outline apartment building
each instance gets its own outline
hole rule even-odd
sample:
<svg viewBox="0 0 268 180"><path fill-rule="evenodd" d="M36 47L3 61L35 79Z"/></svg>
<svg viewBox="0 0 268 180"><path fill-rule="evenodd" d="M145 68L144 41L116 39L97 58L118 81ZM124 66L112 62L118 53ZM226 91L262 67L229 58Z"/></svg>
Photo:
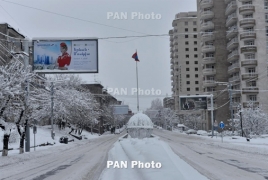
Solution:
<svg viewBox="0 0 268 180"><path fill-rule="evenodd" d="M25 39L25 36L20 33L7 23L0 23L0 61L0 65L3 65L8 63L11 59L11 55L7 53L6 48L10 51L11 50L15 52L24 51L24 48L23 43L19 40L21 39Z"/></svg>
<svg viewBox="0 0 268 180"><path fill-rule="evenodd" d="M197 16L197 12L184 12L176 14L175 18L172 23L173 29L169 31L170 39L170 47L171 69L172 91L175 98L175 110L179 112L180 109L179 104L179 96L186 95L192 95L201 94L202 90L202 68L200 60L199 51L199 38Z"/></svg>
<svg viewBox="0 0 268 180"><path fill-rule="evenodd" d="M264 111L268 112L268 93L265 91L268 89L267 66L267 44L268 32L267 34L268 26L268 0L225 0L226 6L225 12L226 16L226 26L228 29L226 37L228 41L227 45L228 55L227 61L230 63L228 68L229 80L233 87L233 103L234 101L233 110L237 110L239 104L246 108L249 102L253 101L255 106L261 107Z"/></svg>

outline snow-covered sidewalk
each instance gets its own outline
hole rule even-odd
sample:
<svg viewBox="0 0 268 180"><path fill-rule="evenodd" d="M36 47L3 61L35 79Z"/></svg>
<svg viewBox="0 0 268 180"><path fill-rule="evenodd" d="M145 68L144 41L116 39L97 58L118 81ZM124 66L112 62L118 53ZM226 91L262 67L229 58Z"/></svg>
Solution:
<svg viewBox="0 0 268 180"><path fill-rule="evenodd" d="M139 139L125 138L121 138L121 140L115 143L113 148L110 150L109 154L108 161L117 162L123 162L127 161L127 168L114 168L111 166L105 169L101 175L100 180L138 180L164 180L162 179L170 180L191 180L195 179L202 180L207 178L202 175L176 155L166 143L160 140L156 137L153 138ZM136 165L133 169L130 164L134 161L139 161L142 163L151 163L152 162L161 164L161 168L144 168L140 168Z"/></svg>

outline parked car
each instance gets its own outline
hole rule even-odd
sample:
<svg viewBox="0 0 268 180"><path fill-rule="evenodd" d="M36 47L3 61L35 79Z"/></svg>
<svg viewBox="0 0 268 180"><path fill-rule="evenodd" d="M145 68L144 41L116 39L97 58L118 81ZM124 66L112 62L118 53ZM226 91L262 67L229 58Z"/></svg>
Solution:
<svg viewBox="0 0 268 180"><path fill-rule="evenodd" d="M186 134L197 134L197 131L193 129L190 129L186 131Z"/></svg>
<svg viewBox="0 0 268 180"><path fill-rule="evenodd" d="M197 133L197 135L201 135L204 136L208 135L208 132L203 130L198 130Z"/></svg>

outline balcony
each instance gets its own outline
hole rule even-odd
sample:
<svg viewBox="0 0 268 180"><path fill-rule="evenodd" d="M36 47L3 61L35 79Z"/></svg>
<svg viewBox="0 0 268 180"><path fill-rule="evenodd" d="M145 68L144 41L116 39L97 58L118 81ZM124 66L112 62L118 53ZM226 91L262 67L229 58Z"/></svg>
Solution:
<svg viewBox="0 0 268 180"><path fill-rule="evenodd" d="M227 43L227 50L231 50L238 47L239 43L238 42L238 38L233 38L232 40Z"/></svg>
<svg viewBox="0 0 268 180"><path fill-rule="evenodd" d="M205 64L215 64L216 62L214 57L204 57L202 63Z"/></svg>
<svg viewBox="0 0 268 180"><path fill-rule="evenodd" d="M171 81L174 81L174 76L171 76Z"/></svg>
<svg viewBox="0 0 268 180"><path fill-rule="evenodd" d="M229 4L232 0L225 0L225 4Z"/></svg>
<svg viewBox="0 0 268 180"><path fill-rule="evenodd" d="M241 53L248 52L257 52L257 48L256 45L248 45L241 47L240 53L241 51Z"/></svg>
<svg viewBox="0 0 268 180"><path fill-rule="evenodd" d="M174 71L174 75L177 76L179 75L179 71Z"/></svg>
<svg viewBox="0 0 268 180"><path fill-rule="evenodd" d="M239 54L237 50L235 51L231 51L233 52L229 54L227 60L229 62L231 62L239 59Z"/></svg>
<svg viewBox="0 0 268 180"><path fill-rule="evenodd" d="M252 39L256 39L256 32L242 32L240 35L240 40L248 38Z"/></svg>
<svg viewBox="0 0 268 180"><path fill-rule="evenodd" d="M208 111L211 111L211 104L209 102L207 106ZM213 106L213 110L217 109L217 105L215 103Z"/></svg>
<svg viewBox="0 0 268 180"><path fill-rule="evenodd" d="M213 87L217 86L216 81L212 80L206 80L204 81L203 82L203 87Z"/></svg>
<svg viewBox="0 0 268 180"><path fill-rule="evenodd" d="M251 18L246 18L241 20L240 21L240 27L242 28L255 26L255 19Z"/></svg>
<svg viewBox="0 0 268 180"><path fill-rule="evenodd" d="M209 22L203 23L201 25L201 31L209 30L210 29L214 29L214 23L210 21Z"/></svg>
<svg viewBox="0 0 268 180"><path fill-rule="evenodd" d="M229 39L233 38L234 37L238 34L237 26L234 26L230 28L226 33L226 38Z"/></svg>
<svg viewBox="0 0 268 180"><path fill-rule="evenodd" d="M253 67L257 66L258 62L256 59L251 59L249 60L245 60L241 61L241 66L244 67Z"/></svg>
<svg viewBox="0 0 268 180"><path fill-rule="evenodd" d="M205 33L201 35L201 40L204 42L211 41L215 39L214 34L212 33Z"/></svg>
<svg viewBox="0 0 268 180"><path fill-rule="evenodd" d="M246 73L242 74L242 80L255 79L259 78L258 77L258 74L256 73Z"/></svg>
<svg viewBox="0 0 268 180"><path fill-rule="evenodd" d="M225 14L226 16L236 11L237 6L236 1L233 1L229 3L226 8Z"/></svg>
<svg viewBox="0 0 268 180"><path fill-rule="evenodd" d="M239 63L236 63L228 67L228 73L231 74L235 72L239 72L240 68Z"/></svg>
<svg viewBox="0 0 268 180"><path fill-rule="evenodd" d="M205 75L212 75L216 74L216 70L212 68L206 68L202 70L204 76Z"/></svg>
<svg viewBox="0 0 268 180"><path fill-rule="evenodd" d="M229 27L233 25L237 22L237 15L233 13L234 14L229 15L226 21L226 27Z"/></svg>
<svg viewBox="0 0 268 180"><path fill-rule="evenodd" d="M240 77L238 76L234 76L230 78L229 77L229 82L232 82L230 83L235 82L236 82L240 81Z"/></svg>
<svg viewBox="0 0 268 180"><path fill-rule="evenodd" d="M174 69L174 65L173 64L169 67L172 69Z"/></svg>
<svg viewBox="0 0 268 180"><path fill-rule="evenodd" d="M247 14L251 14L255 12L255 6L254 6L250 4L246 5L244 5L240 7L239 8L239 13L242 15Z"/></svg>
<svg viewBox="0 0 268 180"><path fill-rule="evenodd" d="M246 108L250 106L250 104L253 104L253 107L258 107L259 106L259 102L255 101L246 101L248 102L243 102L243 107Z"/></svg>
<svg viewBox="0 0 268 180"><path fill-rule="evenodd" d="M204 0L200 2L200 6L202 9L207 8L213 7L213 1L211 0Z"/></svg>
<svg viewBox="0 0 268 180"><path fill-rule="evenodd" d="M245 87L247 88L242 88L242 94L255 94L259 93L259 88L257 87Z"/></svg>
<svg viewBox="0 0 268 180"><path fill-rule="evenodd" d="M206 46L203 46L201 51L203 52L201 53L214 52L215 52L215 46L211 45L205 45Z"/></svg>
<svg viewBox="0 0 268 180"><path fill-rule="evenodd" d="M200 14L200 18L201 20L212 19L214 16L214 12L212 11L202 11Z"/></svg>

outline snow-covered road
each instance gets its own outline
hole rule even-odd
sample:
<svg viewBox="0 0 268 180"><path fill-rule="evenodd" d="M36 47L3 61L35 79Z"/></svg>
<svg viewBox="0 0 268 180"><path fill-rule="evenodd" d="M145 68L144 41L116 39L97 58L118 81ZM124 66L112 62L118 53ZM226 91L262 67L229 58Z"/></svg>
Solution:
<svg viewBox="0 0 268 180"><path fill-rule="evenodd" d="M68 179L73 180L80 179L93 180L98 179L103 169L105 168L107 159L107 154L111 147L118 139L123 134L119 135L104 135L96 139L89 140L85 141L77 141L71 144L71 143L65 146L61 146L42 151L38 151L15 156L4 157L0 160L6 161L6 163L1 163L0 170L0 180L17 180L21 179L25 180L30 179L36 180L49 179L62 179L66 180Z"/></svg>
<svg viewBox="0 0 268 180"><path fill-rule="evenodd" d="M214 139L209 138L205 138L199 137L195 135L189 135L183 134L162 130L154 129L153 134L157 135L164 141L168 142L173 151L178 155L185 161L197 170L202 174L210 179L215 180L231 179L240 180L263 180L268 179L268 158L267 153L258 147L252 148L242 145L233 144L226 142L214 141Z"/></svg>

